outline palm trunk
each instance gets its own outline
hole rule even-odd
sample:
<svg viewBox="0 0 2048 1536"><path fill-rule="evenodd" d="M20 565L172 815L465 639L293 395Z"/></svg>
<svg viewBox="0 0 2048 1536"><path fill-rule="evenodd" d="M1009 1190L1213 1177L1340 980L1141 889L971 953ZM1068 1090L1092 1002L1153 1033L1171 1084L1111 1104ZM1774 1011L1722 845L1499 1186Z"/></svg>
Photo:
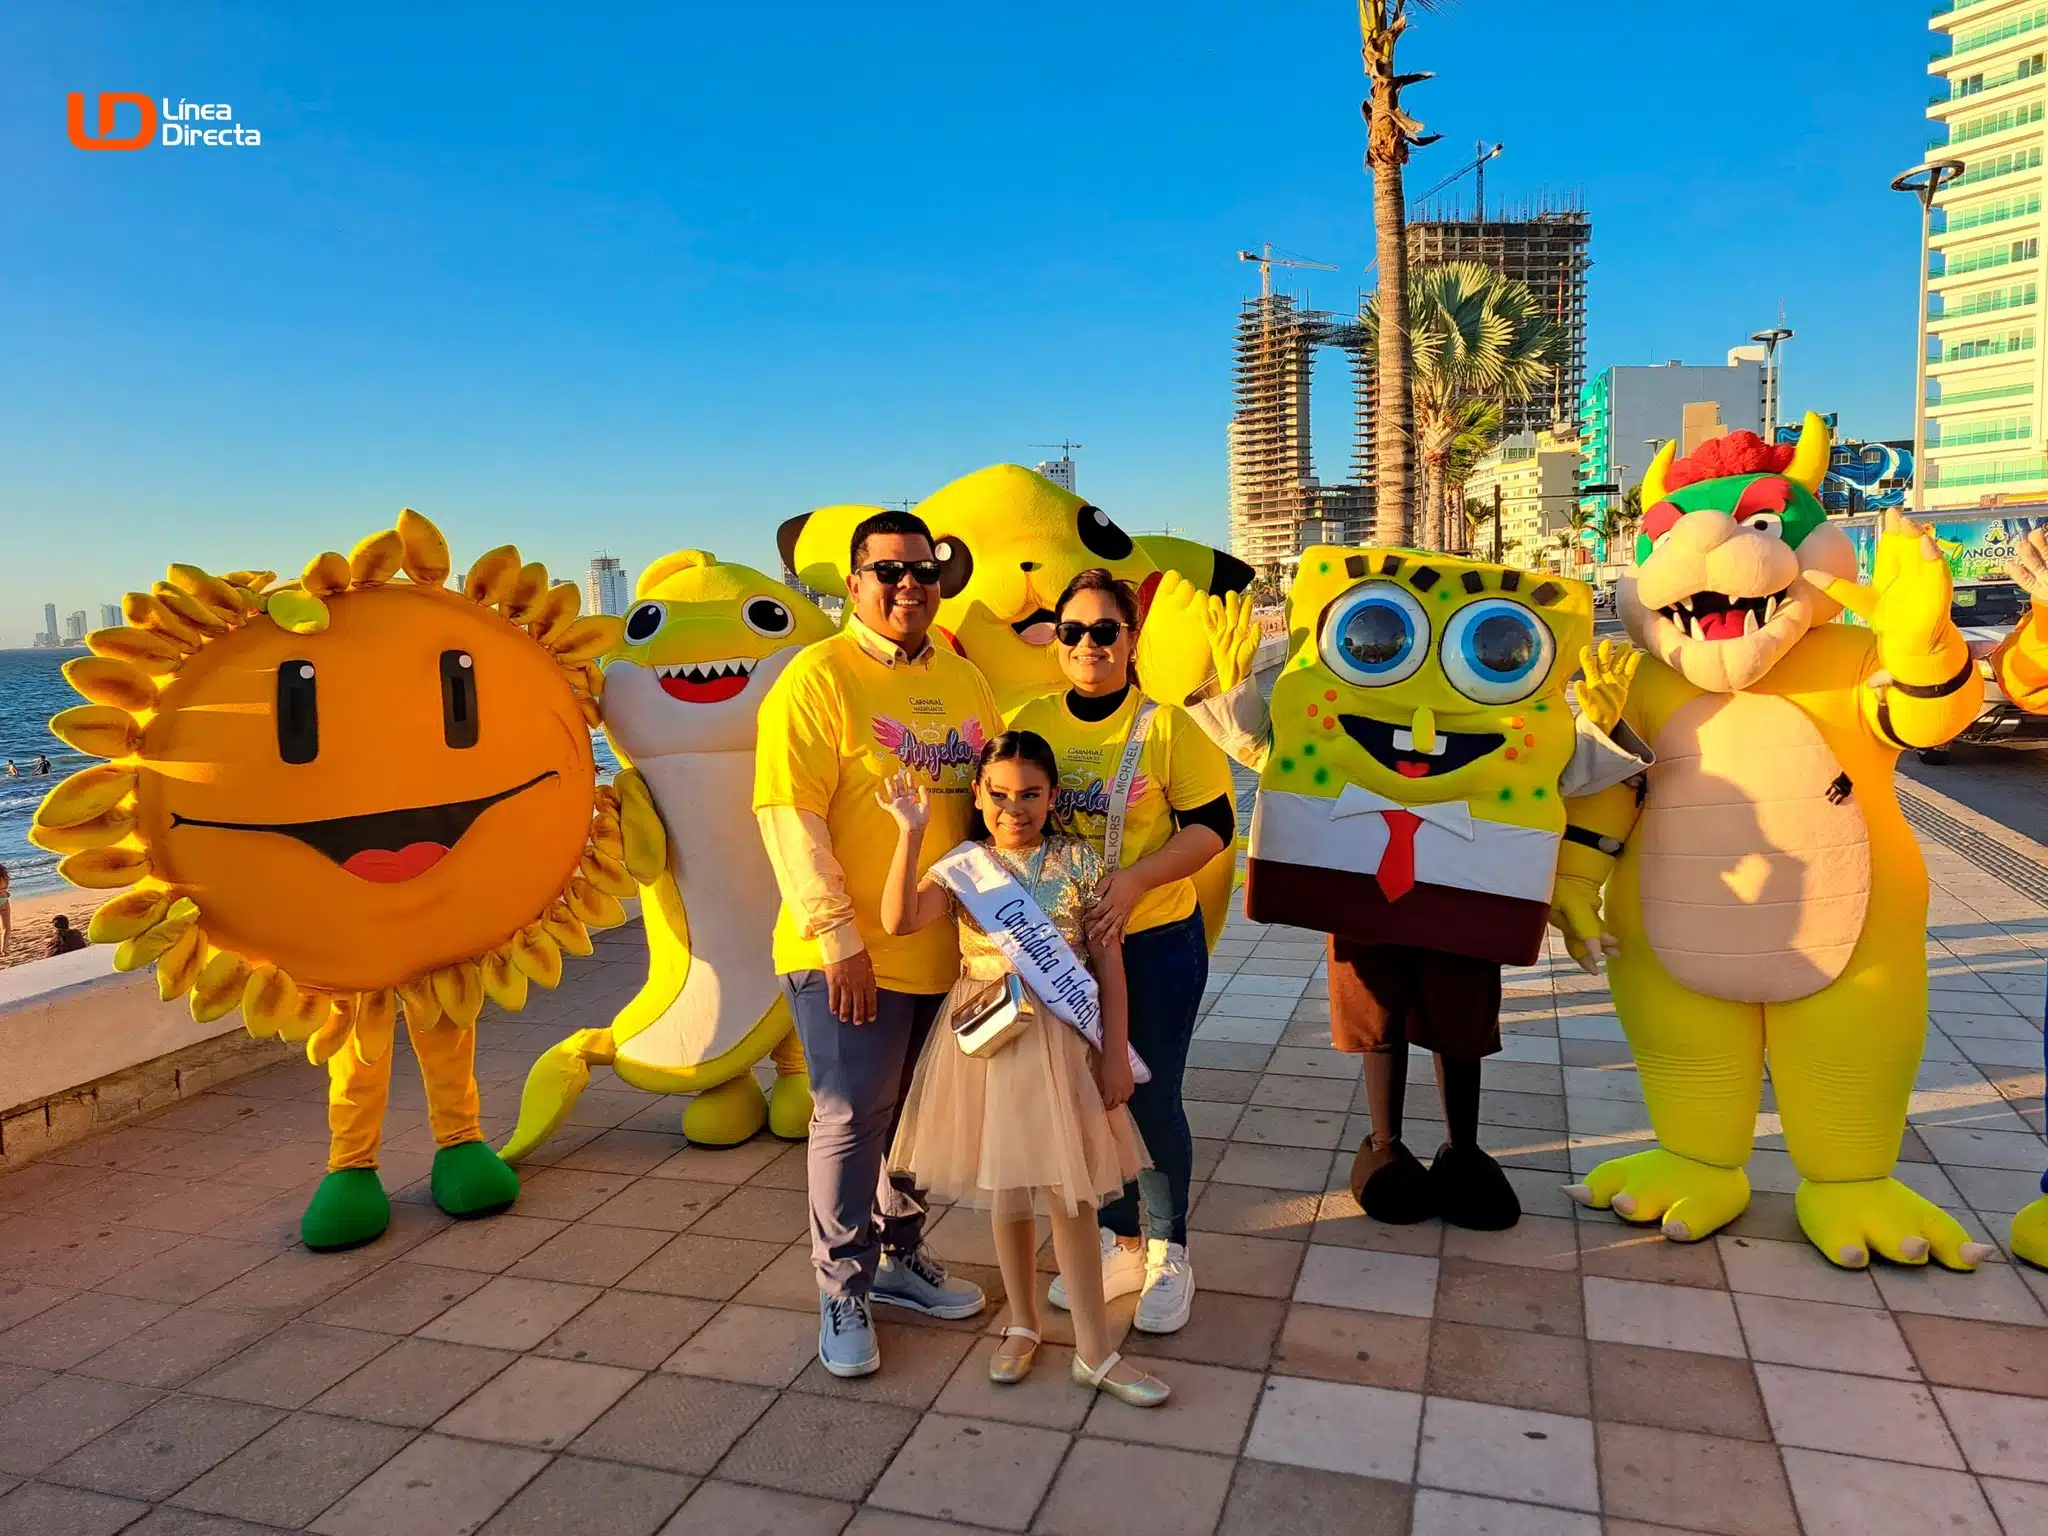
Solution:
<svg viewBox="0 0 2048 1536"><path fill-rule="evenodd" d="M1410 369L1408 283L1402 157L1406 147L1398 127L1391 120L1392 104L1385 99L1388 93L1376 85L1372 96L1369 162L1372 169L1380 309L1375 404L1375 484L1374 543L1383 546L1400 546L1415 541L1414 514L1415 473L1413 388ZM1380 154L1381 143L1391 143L1396 154Z"/></svg>

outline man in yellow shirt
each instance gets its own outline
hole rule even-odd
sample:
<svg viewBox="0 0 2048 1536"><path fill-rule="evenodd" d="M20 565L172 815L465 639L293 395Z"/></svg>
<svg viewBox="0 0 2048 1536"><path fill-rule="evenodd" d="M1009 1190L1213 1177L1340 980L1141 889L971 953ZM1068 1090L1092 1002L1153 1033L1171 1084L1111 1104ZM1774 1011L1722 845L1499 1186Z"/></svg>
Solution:
<svg viewBox="0 0 2048 1536"><path fill-rule="evenodd" d="M1003 728L989 683L968 660L932 643L928 634L940 599L940 567L927 526L908 512L879 512L853 532L848 586L854 611L841 633L800 653L763 700L759 716L754 807L782 897L773 951L808 1062L814 1104L807 1158L813 1253L821 1288L819 1359L834 1376L864 1376L880 1365L869 1299L945 1318L971 1317L986 1304L978 1287L952 1279L921 1244L925 1209L921 1191L887 1175L886 1156L917 1056L960 966L955 927L942 923L900 938L886 934L880 916L882 891L896 840L896 825L875 797L879 783L907 768L932 790L932 809L923 865L945 854L967 835L974 767L981 747Z"/></svg>

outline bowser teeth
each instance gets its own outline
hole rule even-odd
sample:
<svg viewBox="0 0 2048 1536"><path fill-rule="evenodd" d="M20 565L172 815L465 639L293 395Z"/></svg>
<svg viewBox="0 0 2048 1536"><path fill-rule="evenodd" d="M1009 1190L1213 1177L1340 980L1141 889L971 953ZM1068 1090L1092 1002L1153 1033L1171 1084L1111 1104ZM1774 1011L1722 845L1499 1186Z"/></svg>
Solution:
<svg viewBox="0 0 2048 1536"><path fill-rule="evenodd" d="M1742 635L1752 634L1773 620L1787 599L1790 588L1762 596L1731 597L1722 593L1702 590L1657 611L1686 638L1703 642L1727 636L1709 636L1706 621L1710 617L1736 611L1742 615Z"/></svg>
<svg viewBox="0 0 2048 1536"><path fill-rule="evenodd" d="M1392 745L1396 751L1413 753L1419 750L1415 747L1412 731L1405 729L1395 729L1392 734ZM1443 755L1447 747L1447 741L1444 733L1438 731L1433 745L1425 755L1438 758Z"/></svg>

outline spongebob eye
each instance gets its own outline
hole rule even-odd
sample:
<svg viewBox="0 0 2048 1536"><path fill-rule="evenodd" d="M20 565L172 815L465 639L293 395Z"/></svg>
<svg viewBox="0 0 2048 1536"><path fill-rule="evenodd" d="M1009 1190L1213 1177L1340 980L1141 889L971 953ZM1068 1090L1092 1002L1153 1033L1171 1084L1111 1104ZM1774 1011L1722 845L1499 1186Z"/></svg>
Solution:
<svg viewBox="0 0 2048 1536"><path fill-rule="evenodd" d="M786 606L771 598L759 598L751 601L744 607L742 617L748 626L761 635L772 638L788 634L794 627L794 617Z"/></svg>
<svg viewBox="0 0 2048 1536"><path fill-rule="evenodd" d="M1555 640L1548 626L1529 608L1507 599L1490 599L1461 608L1447 623L1441 645L1441 661L1445 676L1460 693L1480 704L1506 704L1525 698L1544 684L1555 656Z"/></svg>
<svg viewBox="0 0 2048 1536"><path fill-rule="evenodd" d="M1419 602L1408 590L1391 582L1373 581L1344 595L1326 612L1319 648L1325 664L1347 681L1362 687L1382 687L1403 681L1415 674L1427 657L1430 628L1427 616Z"/></svg>
<svg viewBox="0 0 2048 1536"><path fill-rule="evenodd" d="M650 640L659 632L666 620L666 611L662 604L655 602L647 602L636 605L628 614L624 626L624 638L627 644L643 644Z"/></svg>
<svg viewBox="0 0 2048 1536"><path fill-rule="evenodd" d="M1745 517L1742 521L1742 525L1751 530L1779 539L1783 539L1783 516L1774 512L1760 512Z"/></svg>

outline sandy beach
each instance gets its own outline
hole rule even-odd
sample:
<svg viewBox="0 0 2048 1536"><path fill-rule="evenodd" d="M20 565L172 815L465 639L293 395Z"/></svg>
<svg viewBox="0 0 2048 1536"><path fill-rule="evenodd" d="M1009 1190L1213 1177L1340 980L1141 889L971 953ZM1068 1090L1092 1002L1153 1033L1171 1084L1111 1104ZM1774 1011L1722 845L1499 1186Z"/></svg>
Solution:
<svg viewBox="0 0 2048 1536"><path fill-rule="evenodd" d="M0 968L46 957L53 933L53 918L60 913L67 915L73 926L82 932L93 911L114 893L68 888L60 891L13 897L12 902L12 933L0 957Z"/></svg>

